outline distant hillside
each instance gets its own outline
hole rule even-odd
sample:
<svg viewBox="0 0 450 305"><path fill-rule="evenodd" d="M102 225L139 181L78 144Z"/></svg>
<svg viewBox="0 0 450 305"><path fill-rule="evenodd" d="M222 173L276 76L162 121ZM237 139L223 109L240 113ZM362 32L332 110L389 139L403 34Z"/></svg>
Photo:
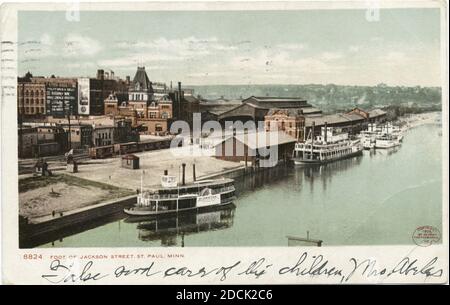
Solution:
<svg viewBox="0 0 450 305"><path fill-rule="evenodd" d="M356 106L369 109L374 108L382 108L390 106L397 106L419 108L441 108L441 88L435 87L406 87L400 86L392 87L381 84L376 86L341 86L330 84L328 85L219 85L197 86L188 86L195 90L195 94L207 99L215 99L223 97L227 99L233 99L246 98L253 95L258 96L302 97L308 100L308 102L320 108L326 112L332 112L338 110L351 108Z"/></svg>

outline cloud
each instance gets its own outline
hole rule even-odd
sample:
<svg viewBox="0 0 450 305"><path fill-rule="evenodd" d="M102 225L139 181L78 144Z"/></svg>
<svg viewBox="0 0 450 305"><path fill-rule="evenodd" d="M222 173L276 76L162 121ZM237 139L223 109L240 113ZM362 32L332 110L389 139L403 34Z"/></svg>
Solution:
<svg viewBox="0 0 450 305"><path fill-rule="evenodd" d="M137 42L129 41L125 41L117 42L116 46L121 49L132 50L150 50L155 53L162 53L176 55L181 57L206 55L214 53L218 51L229 51L239 49L235 46L230 44L221 43L216 37L202 38L192 36L179 39L169 39L162 37L149 41L141 41Z"/></svg>
<svg viewBox="0 0 450 305"><path fill-rule="evenodd" d="M82 36L78 34L69 34L64 38L63 56L66 57L87 56L91 56L95 55L100 52L102 48L101 44L97 41L91 38L86 36Z"/></svg>
<svg viewBox="0 0 450 305"><path fill-rule="evenodd" d="M19 52L21 52L20 57L24 60L28 60L33 57L34 59L47 57L56 55L56 52L54 50L54 38L50 35L44 32L36 43L30 44L26 43L21 45Z"/></svg>
<svg viewBox="0 0 450 305"><path fill-rule="evenodd" d="M66 67L70 69L90 68L92 68L98 66L94 63L92 62L88 62L84 61L86 62L82 62L68 63L67 62Z"/></svg>
<svg viewBox="0 0 450 305"><path fill-rule="evenodd" d="M218 41L217 37L199 38L193 36L177 39L169 39L162 37L148 41L115 41L115 47L126 54L122 57L101 60L97 63L101 66L105 66L113 68L128 67L133 67L139 64L143 65L148 64L152 66L158 65L167 66L175 62L184 61L188 62L193 60L202 59L206 56L216 56L221 55L225 52L238 50L237 46Z"/></svg>
<svg viewBox="0 0 450 305"><path fill-rule="evenodd" d="M40 41L42 47L42 45L47 46L52 46L54 43L54 38L50 35L46 33L45 33L41 36Z"/></svg>
<svg viewBox="0 0 450 305"><path fill-rule="evenodd" d="M166 54L146 52L140 52L142 53L137 53L118 58L114 58L101 60L98 61L98 65L111 68L120 67L126 67L130 68L138 65L142 65L149 64L153 66L155 63L162 62L171 62L183 60L185 58Z"/></svg>
<svg viewBox="0 0 450 305"><path fill-rule="evenodd" d="M278 49L292 51L301 51L306 49L308 47L304 44L298 43L286 43L284 44L280 44L276 45L277 50Z"/></svg>
<svg viewBox="0 0 450 305"><path fill-rule="evenodd" d="M349 46L349 52L354 53L356 53L360 51L361 49L361 47L359 46Z"/></svg>
<svg viewBox="0 0 450 305"><path fill-rule="evenodd" d="M407 58L406 54L402 52L394 51L392 51L388 53L383 57L385 61L393 63L403 63Z"/></svg>
<svg viewBox="0 0 450 305"><path fill-rule="evenodd" d="M322 54L321 52L320 58L326 61L330 61L340 59L343 57L343 54L338 52L323 52Z"/></svg>
<svg viewBox="0 0 450 305"><path fill-rule="evenodd" d="M215 83L296 83L302 81L307 82L312 80L307 78L312 75L315 81L319 81L328 82L331 76L343 71L344 66L331 61L327 61L322 57L331 58L337 58L337 56L323 56L323 54L306 56L299 57L297 54L289 51L272 51L265 48L259 48L252 54L248 56L242 55L238 55L231 57L224 65L206 65L201 67L202 71L196 71L189 74L189 78L200 83L204 82Z"/></svg>

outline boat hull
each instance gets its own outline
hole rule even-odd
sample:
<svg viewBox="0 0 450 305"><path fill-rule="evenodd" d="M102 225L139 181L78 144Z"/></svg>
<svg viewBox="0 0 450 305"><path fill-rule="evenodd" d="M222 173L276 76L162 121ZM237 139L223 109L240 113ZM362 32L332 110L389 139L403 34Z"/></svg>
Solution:
<svg viewBox="0 0 450 305"><path fill-rule="evenodd" d="M222 204L203 207L196 209L188 209L178 210L177 212L160 214L142 215L129 215L124 221L127 223L138 223L144 221L152 220L157 219L165 219L173 217L176 217L198 213L205 213L219 211L231 208L235 208L234 202L233 201Z"/></svg>
<svg viewBox="0 0 450 305"><path fill-rule="evenodd" d="M124 209L124 213L131 216L153 216L164 215L168 216L184 212L188 212L197 211L207 210L212 208L225 206L233 203L235 196L225 199L220 202L222 203L209 205L192 207L183 209L173 210L156 211L152 210L147 210L143 208L139 208L133 207L128 209Z"/></svg>
<svg viewBox="0 0 450 305"><path fill-rule="evenodd" d="M376 144L375 147L377 149L387 149L394 148L400 146L400 143L398 142L394 142L390 143L386 143Z"/></svg>

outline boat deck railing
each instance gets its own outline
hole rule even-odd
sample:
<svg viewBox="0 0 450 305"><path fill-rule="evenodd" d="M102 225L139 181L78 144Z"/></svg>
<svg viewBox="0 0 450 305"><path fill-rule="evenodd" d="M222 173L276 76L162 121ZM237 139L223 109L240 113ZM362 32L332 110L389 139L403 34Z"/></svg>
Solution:
<svg viewBox="0 0 450 305"><path fill-rule="evenodd" d="M194 197L199 195L199 192L187 193L166 194L149 194L144 191L142 197L146 199L162 200L167 199L176 199L182 196L192 195ZM211 189L211 195L213 195L220 194L226 192L233 191L235 190L234 186L227 186L229 187L225 187L218 189Z"/></svg>

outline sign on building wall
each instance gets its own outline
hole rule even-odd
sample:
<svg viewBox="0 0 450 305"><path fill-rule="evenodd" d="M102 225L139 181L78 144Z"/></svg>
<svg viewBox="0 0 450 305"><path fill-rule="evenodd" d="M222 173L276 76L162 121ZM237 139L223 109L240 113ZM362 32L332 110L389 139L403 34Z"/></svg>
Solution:
<svg viewBox="0 0 450 305"><path fill-rule="evenodd" d="M46 87L46 114L54 116L65 116L71 114L76 114L77 111L76 106L77 92L75 87L65 85L55 84L49 83Z"/></svg>
<svg viewBox="0 0 450 305"><path fill-rule="evenodd" d="M78 114L83 115L89 115L90 101L90 82L89 78L79 78L78 81Z"/></svg>

